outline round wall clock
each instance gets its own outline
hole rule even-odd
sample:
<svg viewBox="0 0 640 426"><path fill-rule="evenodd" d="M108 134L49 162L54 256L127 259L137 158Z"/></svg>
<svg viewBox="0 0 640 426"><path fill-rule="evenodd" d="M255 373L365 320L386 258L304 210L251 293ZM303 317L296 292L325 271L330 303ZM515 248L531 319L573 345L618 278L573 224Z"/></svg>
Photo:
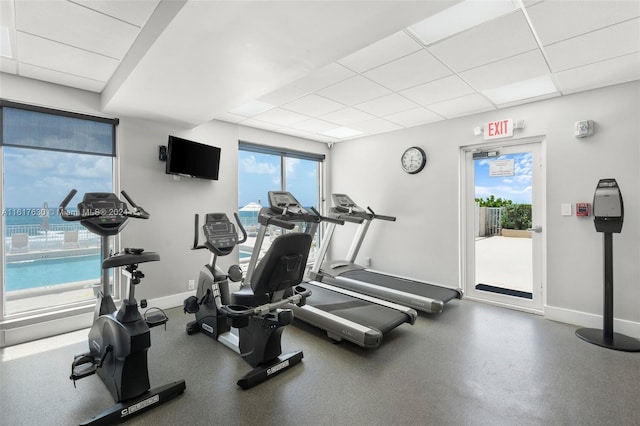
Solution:
<svg viewBox="0 0 640 426"><path fill-rule="evenodd" d="M425 166L427 161L427 157L424 150L422 148L413 146L404 151L401 158L401 165L404 171L410 174L414 174L418 173L423 170Z"/></svg>

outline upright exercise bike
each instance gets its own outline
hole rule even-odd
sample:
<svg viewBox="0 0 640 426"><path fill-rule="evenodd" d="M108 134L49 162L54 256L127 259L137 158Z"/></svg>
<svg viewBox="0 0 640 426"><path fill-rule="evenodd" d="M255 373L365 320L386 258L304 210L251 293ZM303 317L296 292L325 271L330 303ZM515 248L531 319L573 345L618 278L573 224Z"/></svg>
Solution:
<svg viewBox="0 0 640 426"><path fill-rule="evenodd" d="M150 216L144 209L138 206L122 190L122 196L131 204L132 210L113 193L86 193L78 206L77 215L67 211L67 205L77 192L74 188L62 202L59 208L60 215L64 221L78 221L91 232L101 236L102 260L101 290L98 294L94 315L94 321L89 333L89 352L74 357L70 379L74 381L98 373L116 401L115 405L80 424L103 425L119 423L159 405L183 393L186 387L184 379L150 390L147 360L147 351L150 346L150 327L167 323L167 317L160 313L143 318L138 309L138 305L134 295L136 286L145 275L138 268L138 264L160 260L159 254L136 248L127 248L122 252L110 256L109 236L117 235L125 226L129 218L146 219ZM129 282L129 293L118 310L110 293L109 269L121 267ZM145 309L147 303L143 299L139 305Z"/></svg>
<svg viewBox="0 0 640 426"><path fill-rule="evenodd" d="M196 295L185 299L184 311L195 315L195 320L187 324L186 330L189 335L200 332L219 341L239 354L254 368L236 382L243 389L248 389L298 364L304 358L301 350L282 354L281 337L284 327L293 321L292 309L281 309L290 304L302 306L311 292L298 284L302 281L312 240L311 235L298 232L287 233L276 237L258 264L258 257L261 253L262 239L256 242L243 288L229 295L229 281L242 281L242 272L238 265L232 265L226 274L216 263L217 257L231 254L234 248L246 240L247 235L236 213L235 220L242 234L241 239L235 226L224 213L211 213L206 215L205 223L202 229L206 239L205 245L199 245L199 215L195 216L195 235L193 249L207 248L211 253L210 261L199 275ZM270 224L292 229L294 225L275 216L266 216L262 211L259 216L261 227L260 235L264 237L264 230Z"/></svg>

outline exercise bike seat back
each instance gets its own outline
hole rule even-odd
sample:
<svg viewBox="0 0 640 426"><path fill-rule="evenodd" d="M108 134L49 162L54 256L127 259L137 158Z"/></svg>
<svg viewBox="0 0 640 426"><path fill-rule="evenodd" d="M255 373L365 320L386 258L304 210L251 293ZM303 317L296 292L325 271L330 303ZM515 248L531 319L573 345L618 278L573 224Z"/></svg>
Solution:
<svg viewBox="0 0 640 426"><path fill-rule="evenodd" d="M313 236L305 233L290 233L279 236L275 239L256 268L251 281L251 287L247 286L232 294L232 304L254 307L279 300L286 290L296 286L302 281Z"/></svg>

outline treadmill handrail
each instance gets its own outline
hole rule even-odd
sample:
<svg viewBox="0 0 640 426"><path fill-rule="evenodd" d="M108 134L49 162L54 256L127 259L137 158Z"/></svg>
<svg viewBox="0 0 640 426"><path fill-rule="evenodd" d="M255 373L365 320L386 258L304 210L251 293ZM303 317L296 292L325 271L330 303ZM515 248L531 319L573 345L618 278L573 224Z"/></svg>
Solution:
<svg viewBox="0 0 640 426"><path fill-rule="evenodd" d="M393 216L384 215L380 215L376 214L368 205L367 209L367 211L368 209L372 216L372 219L376 219L388 221L396 221L397 218Z"/></svg>

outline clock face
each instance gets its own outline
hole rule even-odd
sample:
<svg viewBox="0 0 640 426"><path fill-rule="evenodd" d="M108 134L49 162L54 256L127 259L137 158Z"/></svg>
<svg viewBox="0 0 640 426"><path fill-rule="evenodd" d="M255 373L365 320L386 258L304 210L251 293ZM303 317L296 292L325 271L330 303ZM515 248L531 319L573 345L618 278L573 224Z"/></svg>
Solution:
<svg viewBox="0 0 640 426"><path fill-rule="evenodd" d="M401 158L401 165L404 171L410 174L415 174L421 171L425 167L427 159L424 150L418 147L411 147L406 150L403 154Z"/></svg>

